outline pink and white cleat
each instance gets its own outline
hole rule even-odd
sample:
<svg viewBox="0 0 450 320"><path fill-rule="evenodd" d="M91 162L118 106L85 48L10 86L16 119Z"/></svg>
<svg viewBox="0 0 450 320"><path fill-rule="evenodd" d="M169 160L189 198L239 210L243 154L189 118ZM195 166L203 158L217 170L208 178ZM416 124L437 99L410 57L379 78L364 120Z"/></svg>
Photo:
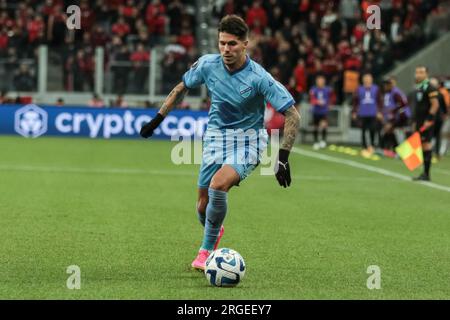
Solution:
<svg viewBox="0 0 450 320"><path fill-rule="evenodd" d="M206 261L210 254L211 253L207 250L204 249L202 250L203 249L199 250L198 254L196 258L192 263L191 266L196 269L204 271L205 269L205 265Z"/></svg>
<svg viewBox="0 0 450 320"><path fill-rule="evenodd" d="M216 250L221 239L224 233L224 226L222 225L220 229L218 237L214 246L214 249L212 250Z"/></svg>

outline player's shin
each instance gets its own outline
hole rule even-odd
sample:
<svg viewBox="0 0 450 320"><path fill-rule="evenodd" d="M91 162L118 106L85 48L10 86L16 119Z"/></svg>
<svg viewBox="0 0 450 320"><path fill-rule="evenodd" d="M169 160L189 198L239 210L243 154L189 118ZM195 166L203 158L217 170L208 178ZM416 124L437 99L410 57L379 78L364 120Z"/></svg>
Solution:
<svg viewBox="0 0 450 320"><path fill-rule="evenodd" d="M213 250L215 244L220 231L220 229L225 218L227 210L227 192L221 191L210 188L208 189L209 201L206 210L206 218L205 225L203 242L201 248L209 251Z"/></svg>

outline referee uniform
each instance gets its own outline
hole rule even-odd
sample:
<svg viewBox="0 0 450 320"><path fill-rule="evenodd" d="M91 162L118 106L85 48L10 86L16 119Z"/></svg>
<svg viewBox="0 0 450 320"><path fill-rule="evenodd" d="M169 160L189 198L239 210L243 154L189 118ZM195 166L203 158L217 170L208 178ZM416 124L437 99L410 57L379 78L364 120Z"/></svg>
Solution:
<svg viewBox="0 0 450 320"><path fill-rule="evenodd" d="M430 144L433 136L434 126L432 125L425 129L423 127L426 121L430 121L434 124L436 120L436 115L431 113L430 113L432 105L432 99L438 99L438 90L430 84L429 79L426 79L417 85L414 97L414 107L413 121L415 124L415 129L419 130L422 144ZM424 169L424 173L415 180L429 180L429 173L431 165L432 152L431 149L426 151L423 146Z"/></svg>

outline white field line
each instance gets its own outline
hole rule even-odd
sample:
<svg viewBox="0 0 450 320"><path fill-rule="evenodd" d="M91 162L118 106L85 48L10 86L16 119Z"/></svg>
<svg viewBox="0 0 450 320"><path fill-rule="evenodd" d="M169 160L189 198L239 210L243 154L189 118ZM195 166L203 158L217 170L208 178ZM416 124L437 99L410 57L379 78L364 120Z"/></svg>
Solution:
<svg viewBox="0 0 450 320"><path fill-rule="evenodd" d="M198 172L171 170L151 170L124 168L91 168L46 166L22 165L0 164L0 171L19 171L38 172L61 173L76 173L115 174L153 175L177 176L197 176ZM364 164L354 161L335 157L301 149L294 147L293 152L306 156L331 162L342 164L396 178L405 181L411 182L411 177L400 174L384 169ZM309 176L295 175L291 178L303 180L322 181L373 181L377 179L365 177L327 176ZM414 182L418 184L445 191L450 192L450 187L443 186L430 182ZM273 177L271 176L261 176L264 177Z"/></svg>
<svg viewBox="0 0 450 320"><path fill-rule="evenodd" d="M57 173L78 173L87 174L91 173L100 174L114 174L137 175L155 175L178 176L197 176L198 173L190 171L166 170L147 170L141 169L119 168L92 168L70 167L46 166L22 165L10 165L0 164L0 171L15 171L34 172ZM293 175L292 178L301 180L322 181L369 181L382 180L366 177L360 177L336 176L332 175L326 176L319 176L315 175L313 176ZM276 179L272 175L268 176L265 175L260 177Z"/></svg>
<svg viewBox="0 0 450 320"><path fill-rule="evenodd" d="M8 165L0 164L0 171L21 171L38 172L61 173L87 173L110 174L134 174L138 175L142 174L157 175L175 175L192 176L196 174L192 172L181 171L159 170L145 170L141 169L119 168L87 168L71 167L45 166L23 165Z"/></svg>
<svg viewBox="0 0 450 320"><path fill-rule="evenodd" d="M298 154L312 158L319 159L330 162L338 163L352 167L361 169L372 172L406 181L411 182L411 177L407 176L388 170L369 165L363 164L356 161L349 160L337 157L327 155L316 152L304 150L297 147L293 147L292 151ZM413 183L440 190L450 192L450 187L444 186L431 182L417 181Z"/></svg>

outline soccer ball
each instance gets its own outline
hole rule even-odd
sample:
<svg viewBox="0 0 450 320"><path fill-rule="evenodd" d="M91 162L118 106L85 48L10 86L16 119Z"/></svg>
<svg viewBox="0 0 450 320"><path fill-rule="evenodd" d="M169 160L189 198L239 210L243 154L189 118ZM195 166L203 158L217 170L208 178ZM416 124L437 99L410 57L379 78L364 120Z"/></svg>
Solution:
<svg viewBox="0 0 450 320"><path fill-rule="evenodd" d="M227 248L221 248L212 252L206 261L205 272L206 277L211 285L220 287L221 286L232 287L237 285L241 281L244 276L246 267L245 268L245 263L241 255L234 250Z"/></svg>

